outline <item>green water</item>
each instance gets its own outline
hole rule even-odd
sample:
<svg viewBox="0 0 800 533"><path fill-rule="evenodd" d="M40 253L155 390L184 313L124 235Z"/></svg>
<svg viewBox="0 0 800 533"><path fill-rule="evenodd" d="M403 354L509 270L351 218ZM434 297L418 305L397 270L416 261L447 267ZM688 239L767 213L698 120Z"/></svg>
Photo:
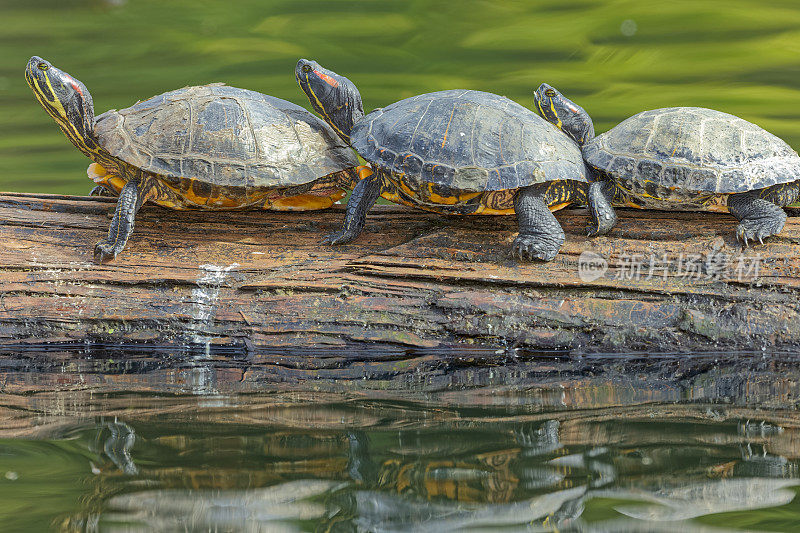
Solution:
<svg viewBox="0 0 800 533"><path fill-rule="evenodd" d="M134 101L183 86L217 81L264 92L307 106L292 76L298 57L313 58L357 82L368 110L422 92L452 88L470 88L500 93L530 107L532 90L545 80L580 102L593 116L599 132L644 109L678 105L704 106L719 109L758 123L797 147L800 143L800 7L795 0L683 0L670 2L638 0L461 1L366 1L255 0L224 2L206 0L0 0L0 190L84 193L91 185L84 174L88 161L71 146L34 100L21 75L30 55L42 55L84 82L92 93L97 112L130 106Z"/></svg>
<svg viewBox="0 0 800 533"><path fill-rule="evenodd" d="M792 354L745 354L722 361L711 355L663 356L659 358L516 356L493 368L469 365L468 358L442 359L443 353L407 353L429 361L401 384L376 377L366 381L331 370L318 380L299 379L279 364L212 353L210 359L178 353L141 352L5 353L0 371L0 528L4 531L446 531L651 532L796 531L800 522L800 415L800 370Z"/></svg>

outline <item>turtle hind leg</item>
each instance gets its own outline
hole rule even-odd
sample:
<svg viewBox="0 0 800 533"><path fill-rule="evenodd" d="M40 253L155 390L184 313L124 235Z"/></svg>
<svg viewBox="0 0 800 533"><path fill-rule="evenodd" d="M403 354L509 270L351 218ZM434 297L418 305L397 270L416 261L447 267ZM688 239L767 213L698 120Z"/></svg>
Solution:
<svg viewBox="0 0 800 533"><path fill-rule="evenodd" d="M366 219L367 213L377 200L382 191L382 181L378 173L374 173L362 179L356 184L348 201L346 211L345 220L341 230L325 236L322 242L328 244L345 244L350 242L362 232Z"/></svg>
<svg viewBox="0 0 800 533"><path fill-rule="evenodd" d="M783 229L787 216L783 209L771 201L777 191L760 190L743 193L733 194L728 198L728 206L730 213L736 217L740 222L737 228L737 239L746 246L752 241L757 241L763 244L763 239L778 233Z"/></svg>
<svg viewBox="0 0 800 533"><path fill-rule="evenodd" d="M610 231L617 223L617 216L613 207L612 202L616 193L616 184L612 181L597 181L590 184L588 189L587 198L591 221L587 227L587 236L593 236L604 235Z"/></svg>
<svg viewBox="0 0 800 533"><path fill-rule="evenodd" d="M110 226L107 238L97 243L94 250L95 261L102 263L113 260L124 248L130 235L133 231L135 215L149 195L155 190L151 180L147 178L139 178L128 181L121 190L112 222Z"/></svg>
<svg viewBox="0 0 800 533"><path fill-rule="evenodd" d="M559 223L548 207L547 189L533 186L520 189L516 194L514 200L514 205L519 225L519 233L512 246L512 255L522 260L533 260L550 261L556 256L565 239L565 234Z"/></svg>

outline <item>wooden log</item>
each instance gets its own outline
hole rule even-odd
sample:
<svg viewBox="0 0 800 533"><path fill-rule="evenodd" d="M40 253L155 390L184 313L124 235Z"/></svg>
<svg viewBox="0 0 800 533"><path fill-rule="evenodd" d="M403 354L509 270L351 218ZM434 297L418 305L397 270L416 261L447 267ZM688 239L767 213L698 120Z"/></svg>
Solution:
<svg viewBox="0 0 800 533"><path fill-rule="evenodd" d="M105 235L114 205L113 199L3 193L0 199L0 338L4 344L87 340L113 343L145 342L172 345L199 344L286 347L338 348L364 343L422 348L476 347L534 350L566 349L579 352L676 351L794 347L800 345L800 222L790 217L783 232L764 245L742 251L734 237L736 221L728 215L619 210L620 222L608 237L585 238L586 210L570 208L557 214L568 236L560 255L551 263L521 263L508 256L517 225L512 217L445 217L395 206L375 206L363 235L350 245L335 247L318 244L322 236L341 225L343 207L320 212L176 212L148 205L138 214L136 229L124 252L111 264L92 263L93 244ZM607 269L594 281L578 274L590 251L607 263Z"/></svg>

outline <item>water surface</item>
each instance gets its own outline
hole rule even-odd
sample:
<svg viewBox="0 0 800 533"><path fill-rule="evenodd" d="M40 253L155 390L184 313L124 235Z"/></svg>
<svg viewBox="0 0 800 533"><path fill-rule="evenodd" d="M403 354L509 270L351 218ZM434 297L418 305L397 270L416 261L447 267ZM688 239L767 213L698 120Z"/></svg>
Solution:
<svg viewBox="0 0 800 533"><path fill-rule="evenodd" d="M733 113L769 129L794 146L800 145L800 6L793 0L703 0L663 2L644 0L552 0L522 1L368 0L357 2L330 0L161 1L153 0L0 0L0 190L83 194L90 185L84 173L88 160L71 146L31 95L21 75L30 55L40 55L83 81L91 91L98 114L179 87L219 81L268 93L309 107L294 80L293 70L298 57L312 58L352 79L359 86L368 110L423 92L455 88L470 88L503 94L530 108L532 91L545 80L587 108L599 132L644 109L685 105L710 107Z"/></svg>
<svg viewBox="0 0 800 533"><path fill-rule="evenodd" d="M431 359L414 384L360 379L344 374L311 381L259 367L259 356L240 362L220 354L180 361L176 354L112 356L77 352L68 362L58 353L30 353L4 358L0 407L0 522L7 531L208 531L795 531L800 518L798 458L800 454L800 421L796 409L800 391L797 363L790 354L742 354L726 363L712 355L567 358L547 354L515 357L496 367L470 365L470 353L447 359L441 354L410 354Z"/></svg>

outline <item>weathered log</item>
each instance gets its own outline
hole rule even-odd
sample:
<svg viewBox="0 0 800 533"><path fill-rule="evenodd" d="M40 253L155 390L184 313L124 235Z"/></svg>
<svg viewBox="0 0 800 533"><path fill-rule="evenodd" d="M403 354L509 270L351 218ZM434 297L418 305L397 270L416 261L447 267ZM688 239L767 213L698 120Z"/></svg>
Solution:
<svg viewBox="0 0 800 533"><path fill-rule="evenodd" d="M0 195L0 336L3 344L84 340L170 344L239 344L249 347L341 347L364 343L426 348L459 346L586 351L681 351L800 346L800 222L790 217L783 232L762 246L742 251L734 237L736 221L728 215L620 210L620 222L608 237L585 238L586 210L572 209L557 213L568 238L558 257L551 263L521 263L508 256L515 229L513 217L445 217L394 206L376 206L362 236L350 245L334 247L319 244L321 236L340 226L342 206L321 212L177 212L146 205L137 217L136 229L125 251L111 264L92 263L92 246L106 234L114 199L6 193ZM589 251L608 262L608 269L594 281L579 275L579 264L586 259Z"/></svg>

